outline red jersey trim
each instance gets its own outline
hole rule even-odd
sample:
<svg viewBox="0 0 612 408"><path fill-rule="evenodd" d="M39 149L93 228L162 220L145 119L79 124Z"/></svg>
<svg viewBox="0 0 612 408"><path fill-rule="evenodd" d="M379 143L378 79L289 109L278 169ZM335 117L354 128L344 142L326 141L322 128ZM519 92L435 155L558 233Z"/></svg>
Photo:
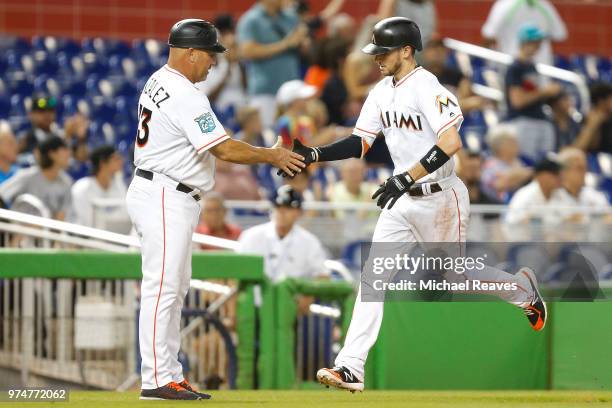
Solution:
<svg viewBox="0 0 612 408"><path fill-rule="evenodd" d="M463 118L463 115L461 114L444 125L438 130L437 135L438 136L439 136L441 132L442 132L448 128L452 125L456 123L459 119Z"/></svg>
<svg viewBox="0 0 612 408"><path fill-rule="evenodd" d="M197 149L198 154L199 153L204 149L210 146L211 147L210 145L216 142L218 142L222 140L222 139L226 139L230 137L226 134L225 134L223 135L212 141L211 141Z"/></svg>

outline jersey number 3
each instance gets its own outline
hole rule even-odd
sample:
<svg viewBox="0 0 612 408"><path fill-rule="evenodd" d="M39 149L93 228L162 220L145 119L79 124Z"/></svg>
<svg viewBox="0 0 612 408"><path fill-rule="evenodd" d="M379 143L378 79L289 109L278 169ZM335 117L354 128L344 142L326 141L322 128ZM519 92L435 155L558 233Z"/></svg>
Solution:
<svg viewBox="0 0 612 408"><path fill-rule="evenodd" d="M143 147L147 144L149 136L149 129L148 124L150 120L152 115L152 111L148 109L141 105L139 105L139 120L136 138L136 143L138 147Z"/></svg>

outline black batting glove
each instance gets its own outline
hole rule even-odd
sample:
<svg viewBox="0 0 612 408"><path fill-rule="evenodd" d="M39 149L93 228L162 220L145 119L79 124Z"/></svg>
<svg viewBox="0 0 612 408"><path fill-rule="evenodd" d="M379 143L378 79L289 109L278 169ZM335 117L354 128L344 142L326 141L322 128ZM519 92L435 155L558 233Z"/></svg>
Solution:
<svg viewBox="0 0 612 408"><path fill-rule="evenodd" d="M406 173L402 173L391 177L386 180L373 195L371 199L377 199L377 206L384 209L390 201L388 209L392 208L401 196L409 191L410 187L414 184L414 180Z"/></svg>
<svg viewBox="0 0 612 408"><path fill-rule="evenodd" d="M305 166L302 170L306 169L310 164L317 161L318 157L318 153L315 148L304 146L299 140L295 139L293 143L293 147L292 151L299 154L304 157L304 161ZM288 177L293 178L293 176L289 176L285 171L279 169L277 172L277 175L281 175L283 177Z"/></svg>

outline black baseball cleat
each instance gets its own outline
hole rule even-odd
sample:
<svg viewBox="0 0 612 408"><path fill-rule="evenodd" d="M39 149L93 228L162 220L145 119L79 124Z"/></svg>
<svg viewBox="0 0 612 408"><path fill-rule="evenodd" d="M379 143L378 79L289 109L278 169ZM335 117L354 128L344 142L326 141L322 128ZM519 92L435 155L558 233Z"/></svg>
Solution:
<svg viewBox="0 0 612 408"><path fill-rule="evenodd" d="M197 395L202 399L210 399L213 397L209 394L208 394L196 391L186 379L181 382L178 384L187 390Z"/></svg>
<svg viewBox="0 0 612 408"><path fill-rule="evenodd" d="M171 382L163 386L155 389L142 389L140 397L141 400L197 400L202 399L197 394L186 389L175 382Z"/></svg>
<svg viewBox="0 0 612 408"><path fill-rule="evenodd" d="M358 391L362 392L364 388L363 382L359 381L355 375L350 370L345 367L334 367L333 369L325 368L318 370L317 374L317 378L320 383L327 386L327 387L332 386L339 389L345 389L354 393Z"/></svg>
<svg viewBox="0 0 612 408"><path fill-rule="evenodd" d="M529 268L524 267L517 272L523 274L530 282L534 295L533 299L523 309L524 313L528 319L533 330L540 331L544 328L547 318L547 311L546 304L538 289L537 279L534 272Z"/></svg>

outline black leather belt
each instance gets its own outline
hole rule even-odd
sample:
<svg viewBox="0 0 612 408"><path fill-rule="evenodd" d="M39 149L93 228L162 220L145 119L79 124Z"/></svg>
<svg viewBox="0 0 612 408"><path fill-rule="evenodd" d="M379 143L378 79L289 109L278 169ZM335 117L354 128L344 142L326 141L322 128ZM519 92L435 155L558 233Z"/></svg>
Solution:
<svg viewBox="0 0 612 408"><path fill-rule="evenodd" d="M423 184L413 186L409 191L409 196L421 197L426 195L423 191ZM437 183L429 183L430 190L432 194L434 193L441 192L442 190L441 186Z"/></svg>
<svg viewBox="0 0 612 408"><path fill-rule="evenodd" d="M153 172L141 169L137 169L136 171L136 175L138 176L152 181L154 176ZM182 183L178 183L176 187L176 190L184 193L189 194L193 192L195 190ZM199 194L198 194L191 196L198 202L201 198Z"/></svg>

